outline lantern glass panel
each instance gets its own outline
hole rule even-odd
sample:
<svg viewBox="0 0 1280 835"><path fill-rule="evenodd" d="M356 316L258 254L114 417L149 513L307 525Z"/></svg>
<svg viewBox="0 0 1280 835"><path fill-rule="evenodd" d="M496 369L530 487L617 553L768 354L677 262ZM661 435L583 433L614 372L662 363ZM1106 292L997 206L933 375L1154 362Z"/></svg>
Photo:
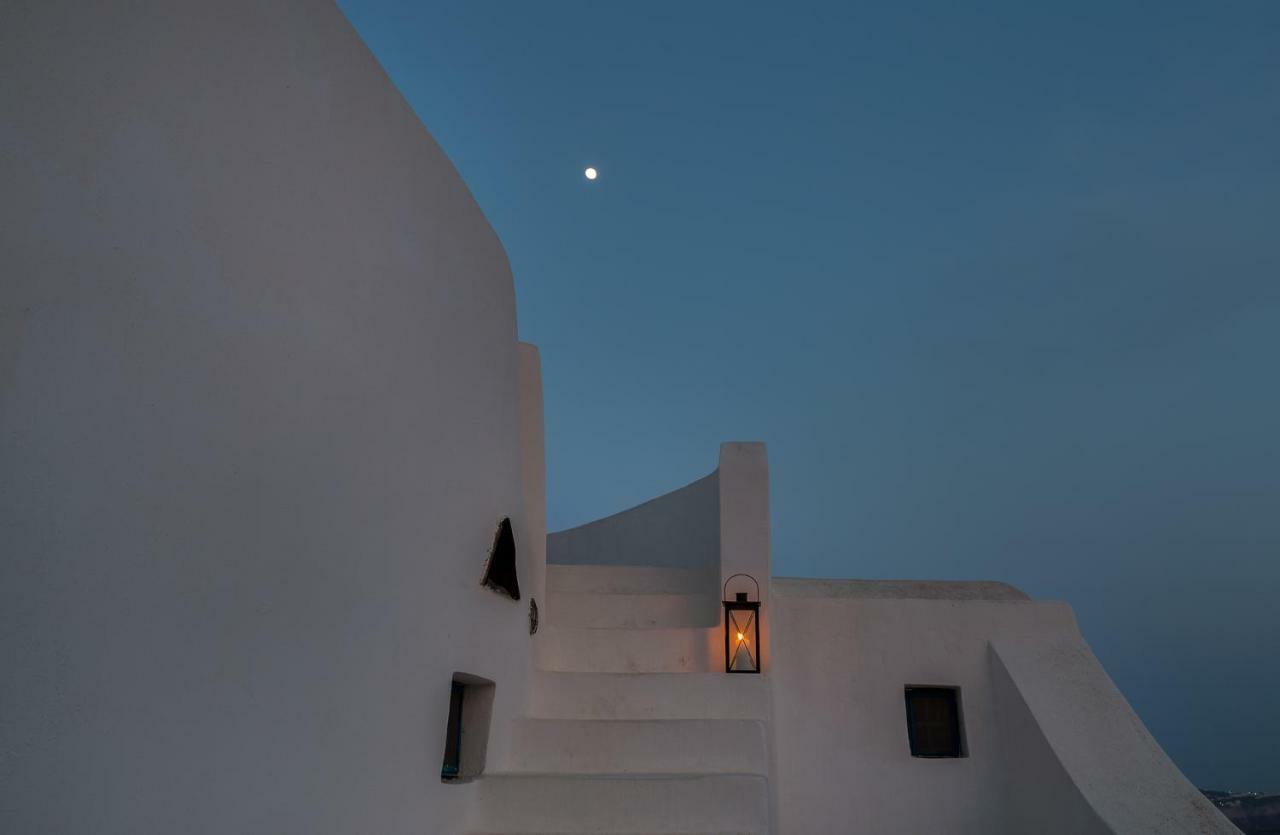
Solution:
<svg viewBox="0 0 1280 835"><path fill-rule="evenodd" d="M758 604L745 605L740 607L728 602L726 606L726 671L731 672L759 672L757 626Z"/></svg>

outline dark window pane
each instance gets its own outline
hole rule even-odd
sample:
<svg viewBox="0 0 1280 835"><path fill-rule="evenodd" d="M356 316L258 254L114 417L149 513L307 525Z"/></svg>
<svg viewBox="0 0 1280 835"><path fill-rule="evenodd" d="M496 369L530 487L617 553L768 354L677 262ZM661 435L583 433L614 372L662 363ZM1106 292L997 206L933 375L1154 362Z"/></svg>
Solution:
<svg viewBox="0 0 1280 835"><path fill-rule="evenodd" d="M906 700L909 739L912 755L922 757L962 757L962 750L957 691L953 688L939 688L907 687Z"/></svg>

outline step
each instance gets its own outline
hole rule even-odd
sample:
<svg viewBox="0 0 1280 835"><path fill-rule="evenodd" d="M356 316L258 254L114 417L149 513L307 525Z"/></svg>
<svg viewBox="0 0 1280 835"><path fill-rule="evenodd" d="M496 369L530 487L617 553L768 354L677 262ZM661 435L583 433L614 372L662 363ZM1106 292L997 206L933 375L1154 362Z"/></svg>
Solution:
<svg viewBox="0 0 1280 835"><path fill-rule="evenodd" d="M680 719L703 718L736 719L768 719L770 714L770 697L764 676L758 675L730 675L722 672L655 674L551 672L542 671L531 681L530 716L542 718L590 719Z"/></svg>
<svg viewBox="0 0 1280 835"><path fill-rule="evenodd" d="M549 592L547 597L546 622L550 625L596 628L623 628L640 629L651 628L710 627L719 624L720 603L714 596L706 594L651 593L633 594L590 592Z"/></svg>
<svg viewBox="0 0 1280 835"><path fill-rule="evenodd" d="M723 668L723 631L718 628L710 629L679 628L625 630L548 626L540 630L534 647L537 669L566 672L633 673L706 672Z"/></svg>
<svg viewBox="0 0 1280 835"><path fill-rule="evenodd" d="M472 831L499 833L549 833L617 835L628 833L688 833L733 832L768 835L767 779L754 775L567 776L498 774L487 776L478 781L478 802Z"/></svg>
<svg viewBox="0 0 1280 835"><path fill-rule="evenodd" d="M511 760L507 770L515 772L593 774L728 773L768 775L764 724L756 720L576 720L523 718L514 721Z"/></svg>
<svg viewBox="0 0 1280 835"><path fill-rule="evenodd" d="M719 595L719 568L689 569L662 567L547 564L546 587L548 592L602 593L629 594L698 594Z"/></svg>
<svg viewBox="0 0 1280 835"><path fill-rule="evenodd" d="M613 833L601 833L597 830L590 833L570 833L563 831L551 833L547 832L533 832L523 829L509 829L502 832L470 832L466 835L616 835ZM629 831L625 833L618 833L617 835L754 835L743 831L725 832L718 831L714 832L695 832L682 830L677 833L655 833L651 832L641 833Z"/></svg>

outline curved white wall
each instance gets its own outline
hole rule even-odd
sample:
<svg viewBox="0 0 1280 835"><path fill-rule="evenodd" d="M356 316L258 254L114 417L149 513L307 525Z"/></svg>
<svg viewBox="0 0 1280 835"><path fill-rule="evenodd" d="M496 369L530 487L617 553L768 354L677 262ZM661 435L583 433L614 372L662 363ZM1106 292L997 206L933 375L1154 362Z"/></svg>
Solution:
<svg viewBox="0 0 1280 835"><path fill-rule="evenodd" d="M442 786L439 775L451 671L471 672L498 682L491 744L501 751L509 715L524 700L530 643L526 606L481 589L478 582L497 519L512 516L525 579L541 523L526 524L522 482L521 407L512 281L503 250L460 178L332 3L292 2L107 4L5 3L0 12L0 419L0 653L6 668L0 680L0 830L8 832L446 832L460 828L474 786Z"/></svg>
<svg viewBox="0 0 1280 835"><path fill-rule="evenodd" d="M551 533L547 539L547 561L553 564L630 565L712 569L719 564L721 527L719 470L690 484L622 512L573 528Z"/></svg>
<svg viewBox="0 0 1280 835"><path fill-rule="evenodd" d="M1007 748L1009 830L1068 835L1085 832L1201 835L1208 832L1229 835L1238 831L1174 765L1109 678L1075 629L1051 636L1004 635L991 643L992 676L1000 711L1007 724L1005 736L1021 743ZM1099 823L1090 830L1076 823L1087 815Z"/></svg>

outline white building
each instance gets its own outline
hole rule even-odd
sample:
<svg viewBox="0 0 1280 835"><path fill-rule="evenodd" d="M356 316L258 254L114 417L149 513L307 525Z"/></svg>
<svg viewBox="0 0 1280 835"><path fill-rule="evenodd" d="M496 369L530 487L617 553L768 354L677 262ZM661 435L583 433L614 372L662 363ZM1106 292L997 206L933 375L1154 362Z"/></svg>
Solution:
<svg viewBox="0 0 1280 835"><path fill-rule="evenodd" d="M724 444L715 472L687 487L602 521L546 536L538 352L517 342L512 280L503 248L460 178L338 10L330 2L70 4L20 1L0 5L0 651L0 832L69 833L1194 833L1234 831L1168 760L1088 651L1065 604L1035 601L1001 583L815 581L771 577L767 461L761 444ZM726 675L721 593L738 572L759 581L760 631L742 630L763 674Z"/></svg>

